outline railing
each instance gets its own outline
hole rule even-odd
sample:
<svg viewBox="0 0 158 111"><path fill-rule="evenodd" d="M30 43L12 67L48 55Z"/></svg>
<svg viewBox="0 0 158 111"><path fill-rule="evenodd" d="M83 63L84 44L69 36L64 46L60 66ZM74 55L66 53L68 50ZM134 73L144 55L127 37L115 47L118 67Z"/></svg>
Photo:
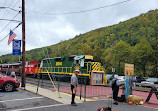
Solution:
<svg viewBox="0 0 158 111"><path fill-rule="evenodd" d="M38 68L38 66L35 70L35 73L39 74L40 73L49 73L47 72L52 73L67 74L72 75L73 73L74 68L73 70L73 65L72 63L72 67L46 67ZM78 75L89 76L90 76L91 72L94 71L103 71L100 63L98 62L85 62L85 68L84 69L82 68L80 69L81 73L81 74Z"/></svg>
<svg viewBox="0 0 158 111"><path fill-rule="evenodd" d="M72 73L72 67L41 67L43 68L39 68L38 73L49 73L47 72L52 73L62 73L65 74L63 73L69 74L67 73Z"/></svg>

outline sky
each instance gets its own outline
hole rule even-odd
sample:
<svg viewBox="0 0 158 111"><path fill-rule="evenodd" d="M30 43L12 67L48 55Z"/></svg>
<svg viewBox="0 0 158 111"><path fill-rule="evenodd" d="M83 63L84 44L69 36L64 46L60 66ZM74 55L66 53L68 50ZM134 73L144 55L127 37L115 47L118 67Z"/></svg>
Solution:
<svg viewBox="0 0 158 111"><path fill-rule="evenodd" d="M39 48L56 44L62 41L67 40L73 38L77 35L85 33L98 28L113 25L131 18L138 16L143 13L147 13L148 11L158 9L158 0L25 0L25 25L26 41L25 39L26 47L26 51L37 48ZM21 0L0 0L0 7L7 7L5 8L0 8L0 55L11 54L12 52L12 43L8 46L8 40L9 36L5 36L12 30L16 27L22 19L22 14L17 12L21 10L22 5ZM14 39L22 40L22 27L21 25L13 31L17 35ZM18 22L12 22L4 20L3 19L17 20ZM85 12L83 11L92 9L97 9ZM73 12L81 12L83 13L71 13ZM10 10L12 9L17 10L17 11Z"/></svg>

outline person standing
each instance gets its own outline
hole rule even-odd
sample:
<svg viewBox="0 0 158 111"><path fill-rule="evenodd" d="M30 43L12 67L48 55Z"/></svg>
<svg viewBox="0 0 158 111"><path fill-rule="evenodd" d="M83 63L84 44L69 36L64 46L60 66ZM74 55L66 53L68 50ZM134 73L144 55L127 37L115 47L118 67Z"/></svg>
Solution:
<svg viewBox="0 0 158 111"><path fill-rule="evenodd" d="M16 76L15 72L11 72L11 77L16 78Z"/></svg>
<svg viewBox="0 0 158 111"><path fill-rule="evenodd" d="M71 86L72 98L71 105L73 106L77 106L77 105L74 100L75 100L75 96L77 91L78 79L79 70L75 70L73 75L71 77Z"/></svg>
<svg viewBox="0 0 158 111"><path fill-rule="evenodd" d="M114 100L113 104L118 105L117 99L119 90L120 83L118 79L117 80L118 76L119 75L114 75L114 78L112 82L112 88L113 100Z"/></svg>
<svg viewBox="0 0 158 111"><path fill-rule="evenodd" d="M6 76L10 76L11 74L9 67L8 70L6 74Z"/></svg>

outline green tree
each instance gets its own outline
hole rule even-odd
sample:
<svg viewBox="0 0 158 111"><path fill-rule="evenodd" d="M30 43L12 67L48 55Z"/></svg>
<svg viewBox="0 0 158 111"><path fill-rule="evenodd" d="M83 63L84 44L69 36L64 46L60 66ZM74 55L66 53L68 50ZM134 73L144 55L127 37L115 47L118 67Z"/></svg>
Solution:
<svg viewBox="0 0 158 111"><path fill-rule="evenodd" d="M125 41L120 41L116 44L117 45L113 47L111 53L112 53L112 57L115 62L118 63L118 74L122 75L120 74L122 74L120 70L121 66L120 68L121 65L121 62L124 63L129 61L131 59L129 58L131 53L131 49L130 45L124 42Z"/></svg>
<svg viewBox="0 0 158 111"><path fill-rule="evenodd" d="M138 66L136 67L140 69L143 71L143 75L145 78L146 74L146 67L150 61L151 59L152 61L153 50L150 44L146 39L143 39L139 42L141 43L136 44L134 52L135 56L133 57L135 65Z"/></svg>

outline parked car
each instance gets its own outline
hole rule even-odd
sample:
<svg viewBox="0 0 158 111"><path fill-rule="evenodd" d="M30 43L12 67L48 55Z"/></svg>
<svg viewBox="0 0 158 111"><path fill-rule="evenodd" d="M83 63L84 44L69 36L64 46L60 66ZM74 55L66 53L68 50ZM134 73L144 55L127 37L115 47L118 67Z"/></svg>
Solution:
<svg viewBox="0 0 158 111"><path fill-rule="evenodd" d="M20 83L16 78L6 76L2 74L0 74L0 89L1 89L7 92L11 92L12 91L19 87Z"/></svg>
<svg viewBox="0 0 158 111"><path fill-rule="evenodd" d="M148 87L155 85L153 84L158 84L158 78L149 78L145 81L142 81L141 84L141 86L150 86Z"/></svg>
<svg viewBox="0 0 158 111"><path fill-rule="evenodd" d="M110 74L106 74L107 82L107 83L111 83L110 82L114 77L114 75Z"/></svg>
<svg viewBox="0 0 158 111"><path fill-rule="evenodd" d="M117 80L118 79L120 83L121 84L125 84L125 76L118 76Z"/></svg>
<svg viewBox="0 0 158 111"><path fill-rule="evenodd" d="M142 77L136 76L133 77L133 82L140 83L143 81L144 81L146 80Z"/></svg>

